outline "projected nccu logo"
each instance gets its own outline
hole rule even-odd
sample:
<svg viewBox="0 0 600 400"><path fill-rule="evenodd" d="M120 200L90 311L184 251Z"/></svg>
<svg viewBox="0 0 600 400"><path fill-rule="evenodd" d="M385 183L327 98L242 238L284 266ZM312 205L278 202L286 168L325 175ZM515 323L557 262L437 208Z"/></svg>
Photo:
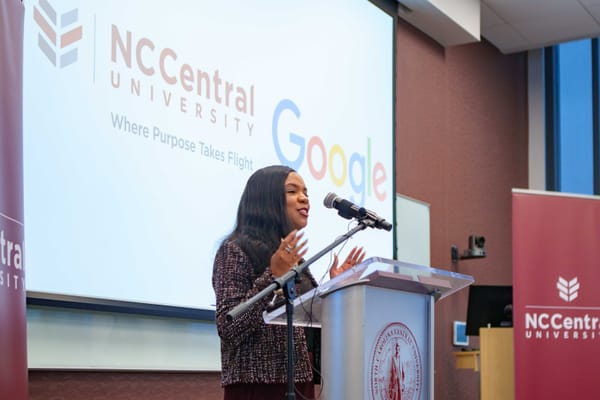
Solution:
<svg viewBox="0 0 600 400"><path fill-rule="evenodd" d="M38 36L38 46L52 64L61 68L65 67L77 61L78 55L78 51L76 44L82 37L82 25L77 21L79 20L77 8L64 12L59 15L53 6L46 0L39 0L38 6L34 6L33 13L34 20L40 29Z"/></svg>

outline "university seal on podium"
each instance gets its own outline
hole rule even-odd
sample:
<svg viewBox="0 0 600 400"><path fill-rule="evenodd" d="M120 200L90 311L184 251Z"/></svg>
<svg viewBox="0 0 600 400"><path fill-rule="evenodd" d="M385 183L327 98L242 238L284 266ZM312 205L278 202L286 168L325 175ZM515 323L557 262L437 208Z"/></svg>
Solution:
<svg viewBox="0 0 600 400"><path fill-rule="evenodd" d="M371 399L376 400L419 400L422 392L422 364L419 349L413 333L407 326L399 322L393 322L383 328L374 339L369 371L369 376Z"/></svg>

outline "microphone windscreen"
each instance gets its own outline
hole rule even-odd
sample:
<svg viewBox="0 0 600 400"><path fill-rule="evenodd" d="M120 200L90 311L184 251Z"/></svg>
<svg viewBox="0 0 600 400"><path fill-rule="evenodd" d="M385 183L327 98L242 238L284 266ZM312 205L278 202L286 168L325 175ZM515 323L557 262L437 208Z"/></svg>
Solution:
<svg viewBox="0 0 600 400"><path fill-rule="evenodd" d="M334 203L337 197L338 197L335 193L329 192L325 197L323 203L326 208L334 208Z"/></svg>

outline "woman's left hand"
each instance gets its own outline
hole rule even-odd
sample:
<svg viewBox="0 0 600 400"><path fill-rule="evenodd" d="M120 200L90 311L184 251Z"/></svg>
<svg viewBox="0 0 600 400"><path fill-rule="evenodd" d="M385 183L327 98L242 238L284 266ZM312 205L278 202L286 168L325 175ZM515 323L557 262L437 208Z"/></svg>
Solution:
<svg viewBox="0 0 600 400"><path fill-rule="evenodd" d="M339 260L336 254L334 254L334 260L331 268L330 269L330 278L333 278L339 275L345 271L362 262L365 256L365 252L363 247L358 248L355 246L350 252L344 262L338 267Z"/></svg>

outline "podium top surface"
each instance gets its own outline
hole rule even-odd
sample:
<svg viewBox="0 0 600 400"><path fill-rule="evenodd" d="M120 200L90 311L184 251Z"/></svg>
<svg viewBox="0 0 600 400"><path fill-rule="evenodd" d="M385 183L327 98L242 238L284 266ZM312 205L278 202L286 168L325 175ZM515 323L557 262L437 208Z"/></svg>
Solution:
<svg viewBox="0 0 600 400"><path fill-rule="evenodd" d="M472 284L474 280L471 276L458 273L400 261L376 257L371 257L336 277L294 299L294 321L295 325L320 326L319 316L322 299L334 292L350 286L359 285L366 285L432 296L437 300L444 298ZM285 305L275 310L264 313L264 318L267 323L286 323Z"/></svg>

